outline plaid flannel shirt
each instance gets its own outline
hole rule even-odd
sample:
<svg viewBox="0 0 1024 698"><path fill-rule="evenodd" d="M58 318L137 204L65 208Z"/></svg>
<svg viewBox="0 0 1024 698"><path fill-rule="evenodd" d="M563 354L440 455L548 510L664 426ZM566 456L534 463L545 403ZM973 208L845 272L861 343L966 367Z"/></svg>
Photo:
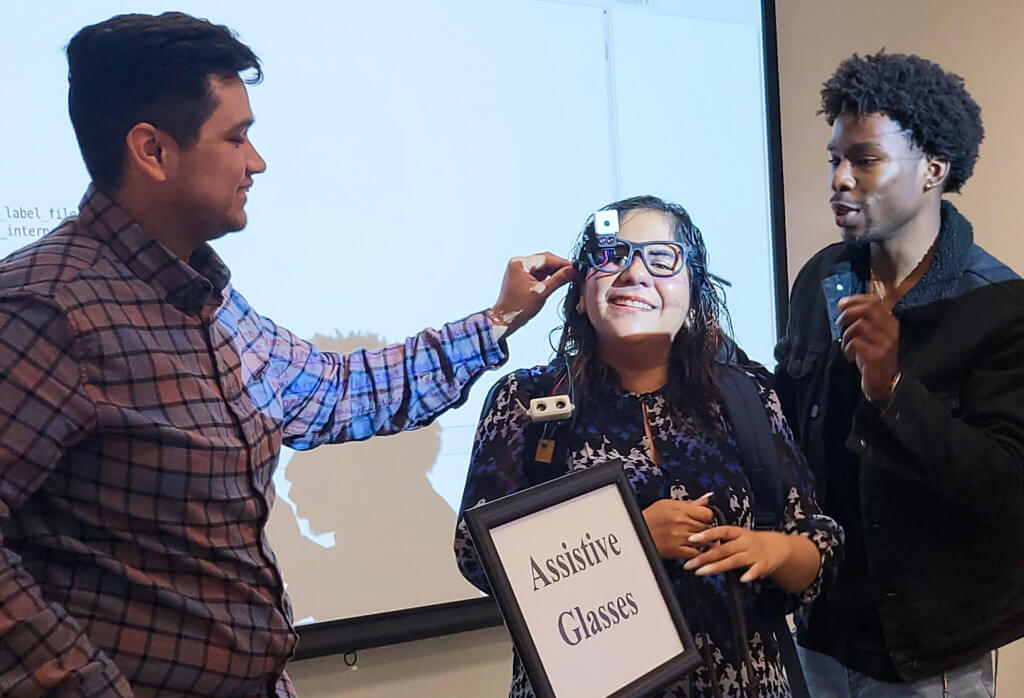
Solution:
<svg viewBox="0 0 1024 698"><path fill-rule="evenodd" d="M229 272L209 246L202 246L186 265L155 241L108 198L90 186L78 216L0 264L0 695L292 696L284 667L296 644L290 606L264 527L274 499L272 475L282 443L300 449L419 427L463 400L469 386L484 369L504 363L506 356L482 313L420 334L402 344L344 355L323 352L256 313L228 283Z"/></svg>

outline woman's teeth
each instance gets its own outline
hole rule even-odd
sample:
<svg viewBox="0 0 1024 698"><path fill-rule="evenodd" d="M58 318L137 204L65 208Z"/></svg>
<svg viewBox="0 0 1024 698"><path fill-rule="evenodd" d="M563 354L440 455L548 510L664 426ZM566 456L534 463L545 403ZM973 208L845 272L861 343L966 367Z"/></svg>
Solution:
<svg viewBox="0 0 1024 698"><path fill-rule="evenodd" d="M651 310L655 307L648 303L641 301L630 299L617 299L610 303L614 305L635 308L643 310Z"/></svg>

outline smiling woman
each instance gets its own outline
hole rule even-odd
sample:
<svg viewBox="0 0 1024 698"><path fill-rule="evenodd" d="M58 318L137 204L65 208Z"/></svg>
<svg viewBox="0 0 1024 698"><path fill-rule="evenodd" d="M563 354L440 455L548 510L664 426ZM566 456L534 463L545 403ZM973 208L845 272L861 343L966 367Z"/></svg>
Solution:
<svg viewBox="0 0 1024 698"><path fill-rule="evenodd" d="M723 341L721 324L729 324L720 284L708 274L708 257L703 237L683 207L647 195L619 201L604 208L617 211L621 219L620 240L647 244L642 254L632 253L614 272L590 264L583 280L572 283L563 306L565 321L560 352L571 356L573 374L579 388L585 390L607 379L607 370L615 371L624 388L641 394L663 387L673 396L675 403L707 425L714 419L709 410L714 400L712 362ZM651 242L659 245L653 249L678 246L682 264L672 265L671 274L655 274L657 261L651 259ZM580 264L587 260L593 237L593 222L589 220L575 248L574 259Z"/></svg>
<svg viewBox="0 0 1024 698"><path fill-rule="evenodd" d="M623 467L704 660L703 666L666 689L665 696L746 696L753 685L761 697L791 696L790 673L779 656L786 611L816 595L822 578L833 570L832 557L842 538L838 524L820 513L804 459L797 450L763 368L748 361L721 329L726 313L719 283L709 272L704 239L684 208L648 195L612 203L601 211L614 211L620 222L618 237L595 233L594 216L587 221L573 256L579 272L562 306L565 318L557 359L549 365L513 372L498 383L488 398L477 432L461 510L535 485L563 473L618 461ZM749 476L726 405L736 405L731 382L719 381L723 361L751 387L750 420L758 423L778 462L769 465L770 482ZM563 426L533 425L526 406L534 398L561 392L571 395L576 410ZM561 614L563 639L572 646L604 628L601 612L582 607ZM454 546L460 570L476 587L490 589L461 513ZM732 625L724 572L741 571L745 589L745 635ZM754 501L779 501L775 530L753 530ZM517 655L511 696L519 698L535 695ZM535 584L551 580L535 576Z"/></svg>
<svg viewBox="0 0 1024 698"><path fill-rule="evenodd" d="M668 214L654 209L637 209L626 212L619 235L627 252L619 264L606 264L599 268L592 267L587 274L583 293L576 305L577 312L585 313L601 339L602 359L611 364L621 341L635 348L640 344L660 346L663 362L667 364L669 347L683 325L689 306L688 276L682 265L675 262L683 256L672 240L674 225ZM664 270L672 274L663 276Z"/></svg>

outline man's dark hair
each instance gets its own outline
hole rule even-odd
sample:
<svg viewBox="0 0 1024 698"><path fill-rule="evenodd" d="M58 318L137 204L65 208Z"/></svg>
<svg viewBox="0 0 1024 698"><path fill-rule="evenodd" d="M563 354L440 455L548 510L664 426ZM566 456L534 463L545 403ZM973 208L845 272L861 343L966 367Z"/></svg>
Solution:
<svg viewBox="0 0 1024 698"><path fill-rule="evenodd" d="M849 113L867 114L882 113L910 131L912 142L929 156L947 159L951 166L944 190L958 192L972 173L984 132L980 115L980 108L967 92L961 77L945 71L937 64L914 55L882 53L862 57L855 54L841 63L833 76L825 82L821 94L821 112L831 126L839 116Z"/></svg>
<svg viewBox="0 0 1024 698"><path fill-rule="evenodd" d="M183 148L191 147L198 139L200 128L218 106L212 91L211 77L231 78L244 71L254 71L245 81L251 84L263 78L258 59L251 49L239 41L229 28L178 12L170 12L159 15L123 14L80 30L66 46L69 66L69 113L86 166L96 186L109 192L121 186L126 134L138 123L147 122L169 134Z"/></svg>

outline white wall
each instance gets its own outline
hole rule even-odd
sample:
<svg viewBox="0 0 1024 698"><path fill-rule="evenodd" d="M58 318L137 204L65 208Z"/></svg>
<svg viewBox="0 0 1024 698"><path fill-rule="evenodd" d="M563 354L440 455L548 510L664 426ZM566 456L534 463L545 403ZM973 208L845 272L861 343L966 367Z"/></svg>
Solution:
<svg viewBox="0 0 1024 698"><path fill-rule="evenodd" d="M1017 125L1024 106L1024 95L1017 88L1024 60L1024 4L1013 0L979 0L968 3L951 0L777 0L783 151L790 278L813 252L836 238L827 202L825 145L830 131L817 112L819 87L841 60L853 52L870 53L884 47L893 52L914 52L934 60L965 78L969 90L981 106L987 134L975 174L954 202L974 224L979 243L1018 270L1024 270L1024 241L1018 220L1024 208L1024 197L1016 189L1016 166L1024 160L1024 139L1019 136ZM290 671L303 698L338 696L385 698L428 696L487 698L507 695L511 650L505 631L499 628L360 652L360 671L350 672L336 656L294 663ZM998 694L1007 698L1024 695L1024 641L1003 650L999 664Z"/></svg>

